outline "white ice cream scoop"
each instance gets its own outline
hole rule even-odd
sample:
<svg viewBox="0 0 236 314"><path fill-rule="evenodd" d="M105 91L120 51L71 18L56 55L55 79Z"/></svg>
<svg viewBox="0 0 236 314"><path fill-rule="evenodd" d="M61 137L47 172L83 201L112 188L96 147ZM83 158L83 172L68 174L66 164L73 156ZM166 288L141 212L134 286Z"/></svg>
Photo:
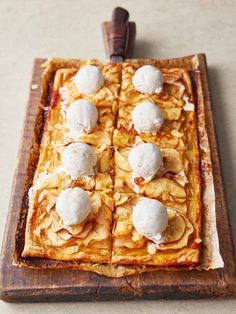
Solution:
<svg viewBox="0 0 236 314"><path fill-rule="evenodd" d="M100 70L97 66L91 65L85 65L78 71L74 78L74 80L76 87L78 91L85 95L89 95L93 94L97 91L103 86L104 82L104 78Z"/></svg>
<svg viewBox="0 0 236 314"><path fill-rule="evenodd" d="M72 143L65 148L61 156L62 166L65 170L71 177L73 179L86 176L94 175L94 168L97 162L97 157L95 151L88 144L84 143Z"/></svg>
<svg viewBox="0 0 236 314"><path fill-rule="evenodd" d="M82 223L87 217L90 214L91 210L91 202L89 197L87 193L83 190L80 188L77 187L73 188L69 188L62 191L59 195L56 202L56 210L62 219L65 225L76 225Z"/></svg>
<svg viewBox="0 0 236 314"><path fill-rule="evenodd" d="M128 160L129 164L133 171L137 176L142 177L147 181L149 181L153 179L157 173L161 168L163 164L163 162L161 152L159 148L155 145L150 143L143 143L135 146L131 149L128 156Z"/></svg>
<svg viewBox="0 0 236 314"><path fill-rule="evenodd" d="M163 204L157 200L144 197L133 207L132 215L132 219L134 227L137 231L139 233L150 239L154 242L158 244L163 242L163 233L166 229L168 225L168 216L167 211Z"/></svg>
<svg viewBox="0 0 236 314"><path fill-rule="evenodd" d="M155 67L151 65L144 65L137 70L132 78L132 82L136 90L142 93L152 94L155 93L161 93L163 89L163 76L161 71Z"/></svg>
<svg viewBox="0 0 236 314"><path fill-rule="evenodd" d="M134 129L139 133L150 133L148 132L155 134L161 127L164 121L163 115L161 109L156 105L152 102L148 101L144 101L135 106L131 113L132 121L134 125Z"/></svg>
<svg viewBox="0 0 236 314"><path fill-rule="evenodd" d="M74 102L68 107L67 112L67 125L70 131L70 136L74 139L76 139L81 136L85 134L89 133L95 129L97 124L98 116L97 108L89 101L84 99L81 99Z"/></svg>

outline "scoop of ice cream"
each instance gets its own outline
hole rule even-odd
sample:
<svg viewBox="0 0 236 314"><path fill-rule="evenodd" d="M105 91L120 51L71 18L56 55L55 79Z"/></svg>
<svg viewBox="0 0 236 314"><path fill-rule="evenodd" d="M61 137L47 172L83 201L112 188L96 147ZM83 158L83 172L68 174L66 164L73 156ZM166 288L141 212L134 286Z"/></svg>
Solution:
<svg viewBox="0 0 236 314"><path fill-rule="evenodd" d="M89 133L94 130L97 124L98 114L96 107L89 101L84 99L81 99L74 102L68 107L67 112L67 125L70 131L70 133L71 137L75 139L87 133Z"/></svg>
<svg viewBox="0 0 236 314"><path fill-rule="evenodd" d="M134 125L134 129L139 133L143 132L145 133L149 132L155 134L161 127L164 121L162 112L160 108L156 105L153 103L149 101L144 101L135 106L131 113L132 120Z"/></svg>
<svg viewBox="0 0 236 314"><path fill-rule="evenodd" d="M163 86L163 76L160 70L155 67L151 65L144 65L137 70L132 78L132 82L136 90L142 93L152 94L154 93L158 93L162 92Z"/></svg>
<svg viewBox="0 0 236 314"><path fill-rule="evenodd" d="M76 225L82 223L87 217L90 214L91 210L91 204L90 199L87 193L83 190L80 188L77 187L73 188L69 188L62 191L59 195L56 202L56 210L57 212L60 216L65 224L66 225L70 226L71 225Z"/></svg>
<svg viewBox="0 0 236 314"><path fill-rule="evenodd" d="M130 151L128 157L128 161L133 171L137 176L142 177L147 181L149 181L153 179L162 166L163 165L162 156L160 150L156 145L149 143L144 143L134 146Z"/></svg>
<svg viewBox="0 0 236 314"><path fill-rule="evenodd" d="M89 95L93 94L103 86L104 82L104 78L100 70L97 66L89 65L85 65L78 71L74 79L75 84L78 91L85 95Z"/></svg>
<svg viewBox="0 0 236 314"><path fill-rule="evenodd" d="M163 242L163 233L166 229L168 224L168 216L167 211L163 204L157 200L144 197L133 207L132 215L132 219L134 227L137 231L139 233L152 240L157 244Z"/></svg>
<svg viewBox="0 0 236 314"><path fill-rule="evenodd" d="M70 175L72 179L85 176L94 175L94 168L97 162L97 157L95 152L88 144L84 143L73 143L69 145L68 145L64 150L61 157L62 165L66 172Z"/></svg>

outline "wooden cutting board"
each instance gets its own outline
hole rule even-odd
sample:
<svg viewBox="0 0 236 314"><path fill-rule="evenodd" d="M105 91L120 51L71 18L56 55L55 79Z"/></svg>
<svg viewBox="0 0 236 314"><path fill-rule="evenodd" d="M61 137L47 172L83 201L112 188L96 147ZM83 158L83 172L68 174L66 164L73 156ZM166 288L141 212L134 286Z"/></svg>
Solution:
<svg viewBox="0 0 236 314"><path fill-rule="evenodd" d="M107 300L148 299L170 298L178 299L217 297L235 297L236 290L235 260L229 221L225 200L214 128L207 78L207 69L204 55L198 55L199 67L202 77L204 100L208 134L211 148L217 207L217 222L220 244L220 250L226 266L222 269L207 271L160 271L121 278L109 278L85 271L62 269L57 270L53 269L41 270L29 269L12 265L12 256L14 249L17 224L22 213L21 211L28 160L40 99L40 77L42 70L40 66L44 60L40 59L35 60L25 121L23 134L18 157L18 164L15 174L12 191L9 211L3 244L1 258L0 298L7 302L29 302L52 301L84 301Z"/></svg>

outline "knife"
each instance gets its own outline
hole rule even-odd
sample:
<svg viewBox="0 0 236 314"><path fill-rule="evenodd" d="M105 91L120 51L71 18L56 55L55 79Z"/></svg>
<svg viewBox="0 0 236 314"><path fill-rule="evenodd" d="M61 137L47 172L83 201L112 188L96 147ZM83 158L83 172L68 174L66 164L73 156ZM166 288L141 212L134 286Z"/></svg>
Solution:
<svg viewBox="0 0 236 314"><path fill-rule="evenodd" d="M109 37L109 49L110 59L112 63L116 63L123 62L125 58L126 54L128 39L129 12L123 8L119 7L116 7L113 11L112 15L112 19L110 24Z"/></svg>

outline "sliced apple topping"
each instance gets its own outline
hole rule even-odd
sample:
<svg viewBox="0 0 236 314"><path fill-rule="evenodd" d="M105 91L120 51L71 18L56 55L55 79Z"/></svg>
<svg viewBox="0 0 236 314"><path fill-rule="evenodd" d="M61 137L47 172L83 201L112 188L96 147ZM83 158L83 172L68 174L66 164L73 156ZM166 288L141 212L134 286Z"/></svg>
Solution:
<svg viewBox="0 0 236 314"><path fill-rule="evenodd" d="M133 227L131 217L128 219L122 220L118 220L116 223L115 229L113 233L114 237L115 236L125 235L130 233Z"/></svg>
<svg viewBox="0 0 236 314"><path fill-rule="evenodd" d="M167 178L161 178L159 179L155 179L145 185L145 189L144 192L146 196L154 198L158 198L161 199L164 192L167 192L170 196L170 200L173 198L175 201L180 202L184 202L186 198L186 193L183 187L179 184L174 181Z"/></svg>
<svg viewBox="0 0 236 314"><path fill-rule="evenodd" d="M104 174L97 174L95 182L95 189L98 190L108 189L112 189L113 185L112 179L110 175Z"/></svg>
<svg viewBox="0 0 236 314"><path fill-rule="evenodd" d="M122 149L118 149L115 152L115 162L118 167L123 170L128 172L132 171L132 170L128 162L128 155L130 150L126 148Z"/></svg>
<svg viewBox="0 0 236 314"><path fill-rule="evenodd" d="M181 114L182 108L172 108L164 109L163 107L162 112L163 110L164 119L167 120L178 120Z"/></svg>
<svg viewBox="0 0 236 314"><path fill-rule="evenodd" d="M82 135L84 136L80 137L80 142L85 142L85 143L93 145L98 146L100 151L104 150L105 149L111 145L111 140L107 134L101 131L95 131L90 134Z"/></svg>
<svg viewBox="0 0 236 314"><path fill-rule="evenodd" d="M174 242L179 240L183 235L185 231L186 226L184 218L176 211L171 209L168 209L168 226L165 232L166 241L164 242Z"/></svg>
<svg viewBox="0 0 236 314"><path fill-rule="evenodd" d="M124 235L117 237L116 236L113 240L113 247L115 248L126 247L132 249L136 247L134 242L133 242L130 234L126 234L128 235Z"/></svg>
<svg viewBox="0 0 236 314"><path fill-rule="evenodd" d="M113 210L114 205L114 201L113 197L109 194L102 191L100 191L96 193L99 193L99 195L103 203L108 207Z"/></svg>
<svg viewBox="0 0 236 314"><path fill-rule="evenodd" d="M93 229L83 241L82 240L83 245L87 246L93 241L100 241L106 239L109 235L109 230L103 226L99 224L96 224Z"/></svg>
<svg viewBox="0 0 236 314"><path fill-rule="evenodd" d="M194 229L192 225L188 219L183 215L179 214L185 223L185 230L182 236L176 241L175 241L164 243L161 245L160 246L160 250L180 249L187 246L188 245L189 237L194 231ZM172 227L170 223L170 227L169 231L171 235L171 229L173 229L178 230L179 236L183 227L182 225L182 227L179 225L184 223L180 220L174 225L174 223ZM174 231L172 231L172 239L176 238Z"/></svg>
<svg viewBox="0 0 236 314"><path fill-rule="evenodd" d="M65 240L61 238L58 234L54 232L50 229L43 229L44 241L45 245L50 246L56 247L60 247L64 245L65 245Z"/></svg>
<svg viewBox="0 0 236 314"><path fill-rule="evenodd" d="M130 233L133 227L132 222L131 213L131 209L129 205L127 203L124 208L124 206L118 206L116 207L115 220L115 224L113 230L113 235L116 236L125 235Z"/></svg>
<svg viewBox="0 0 236 314"><path fill-rule="evenodd" d="M187 213L187 207L186 203L180 203L167 200L168 201L164 201L164 204L166 208L174 208L178 211L182 212L183 213Z"/></svg>
<svg viewBox="0 0 236 314"><path fill-rule="evenodd" d="M97 214L99 210L101 207L102 203L101 198L100 198L98 193L92 193L90 197L92 212L93 214Z"/></svg>
<svg viewBox="0 0 236 314"><path fill-rule="evenodd" d="M67 241L70 239L71 239L72 235L69 233L67 232L69 231L63 229L59 231L58 230L57 234L60 238L66 242Z"/></svg>
<svg viewBox="0 0 236 314"><path fill-rule="evenodd" d="M52 223L52 217L50 216L46 218L39 224L38 223L38 227L41 229L46 229L50 227Z"/></svg>
<svg viewBox="0 0 236 314"><path fill-rule="evenodd" d="M46 189L42 190L38 197L38 202L40 203L42 202L44 207L48 213L54 206L56 201L56 200L58 196L58 191L55 189Z"/></svg>
<svg viewBox="0 0 236 314"><path fill-rule="evenodd" d="M140 234L134 229L132 231L132 240L135 244L135 247L142 247L144 244L146 240L145 241L145 237Z"/></svg>
<svg viewBox="0 0 236 314"><path fill-rule="evenodd" d="M111 151L107 150L105 151L103 151L100 156L99 161L99 170L101 173L105 173L109 171L111 168L112 161L111 160Z"/></svg>
<svg viewBox="0 0 236 314"><path fill-rule="evenodd" d="M130 145L134 144L135 136L136 134L134 130L133 129L128 132L123 128L118 128L120 129L115 129L113 135L113 145L117 147L124 147L130 144Z"/></svg>
<svg viewBox="0 0 236 314"><path fill-rule="evenodd" d="M161 151L164 163L164 171L166 172L170 171L175 173L179 173L182 170L183 166L180 153L177 150L169 148L162 148Z"/></svg>
<svg viewBox="0 0 236 314"><path fill-rule="evenodd" d="M114 193L114 197L115 203L116 206L124 204L128 199L129 197L129 195L121 193L118 191Z"/></svg>
<svg viewBox="0 0 236 314"><path fill-rule="evenodd" d="M89 223L86 223L82 231L83 232L78 233L78 234L73 236L73 237L81 239L85 239L92 230L93 228L93 223L91 222L87 222Z"/></svg>

